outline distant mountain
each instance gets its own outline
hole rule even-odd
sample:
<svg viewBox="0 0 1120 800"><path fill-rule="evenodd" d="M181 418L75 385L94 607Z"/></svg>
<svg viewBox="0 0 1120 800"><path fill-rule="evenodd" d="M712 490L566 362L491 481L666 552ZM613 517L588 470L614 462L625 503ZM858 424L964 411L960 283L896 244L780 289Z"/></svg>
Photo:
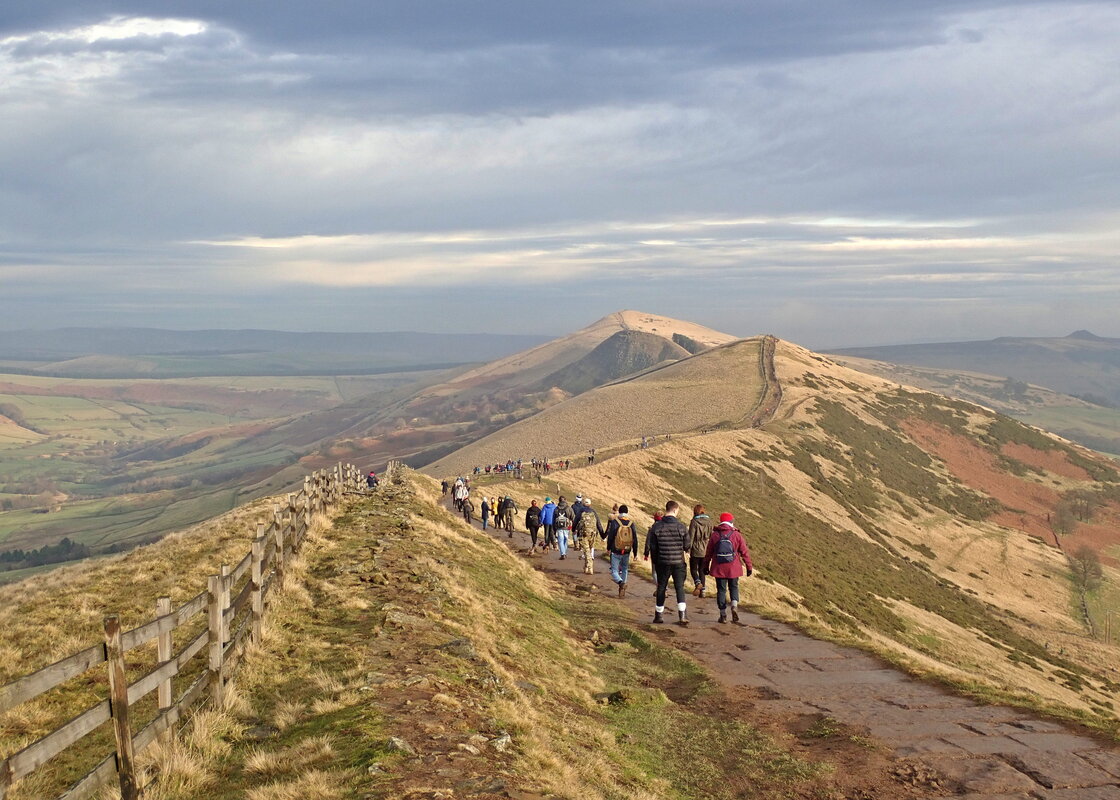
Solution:
<svg viewBox="0 0 1120 800"><path fill-rule="evenodd" d="M408 332L341 333L256 330L204 330L184 331L144 328L69 328L52 330L0 331L0 359L34 363L5 365L4 370L71 377L158 377L196 375L271 375L377 371L388 368L464 364L489 361L543 342L547 337L509 334L440 334Z"/></svg>
<svg viewBox="0 0 1120 800"><path fill-rule="evenodd" d="M1065 394L1120 405L1120 339L1102 337L1083 330L1061 338L1004 337L983 341L836 349L832 354L900 364L979 373L1010 378L1046 387Z"/></svg>

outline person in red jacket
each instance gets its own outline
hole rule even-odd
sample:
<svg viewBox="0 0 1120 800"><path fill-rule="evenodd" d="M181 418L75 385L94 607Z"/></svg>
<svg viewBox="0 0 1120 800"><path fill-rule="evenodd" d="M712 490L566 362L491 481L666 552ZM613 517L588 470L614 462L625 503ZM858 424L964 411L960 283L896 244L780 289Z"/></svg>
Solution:
<svg viewBox="0 0 1120 800"><path fill-rule="evenodd" d="M736 623L740 622L737 608L739 601L738 581L744 574L749 577L754 571L748 547L742 534L734 525L734 517L729 512L720 515L720 522L713 530L706 551L704 564L707 574L715 579L717 591L717 605L720 612L718 623L727 623L728 594L730 594L731 619Z"/></svg>

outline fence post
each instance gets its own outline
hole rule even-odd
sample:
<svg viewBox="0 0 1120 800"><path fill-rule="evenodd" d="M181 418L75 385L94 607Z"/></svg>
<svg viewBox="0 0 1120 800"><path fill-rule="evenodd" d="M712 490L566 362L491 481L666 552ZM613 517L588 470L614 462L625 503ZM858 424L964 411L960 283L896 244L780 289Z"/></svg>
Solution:
<svg viewBox="0 0 1120 800"><path fill-rule="evenodd" d="M157 657L161 665L172 659L172 630L166 632L159 635L157 639ZM173 703L172 677L169 677L158 686L158 706L161 713L165 712L170 709ZM172 613L171 597L158 597L156 607L157 617L163 617ZM163 738L168 739L172 733L169 727L165 732Z"/></svg>
<svg viewBox="0 0 1120 800"><path fill-rule="evenodd" d="M251 612L252 616L251 629L251 639L255 644L260 642L263 613L263 557L266 541L263 535L263 525L258 527L258 534L251 546L251 579L253 587L251 591Z"/></svg>
<svg viewBox="0 0 1120 800"><path fill-rule="evenodd" d="M276 544L276 579L278 587L283 585L285 570L284 535L283 527L277 518L273 523L272 527Z"/></svg>
<svg viewBox="0 0 1120 800"><path fill-rule="evenodd" d="M139 800L139 786L136 778L131 728L129 720L128 695L128 682L121 641L120 619L117 615L106 617L104 621L105 643L110 692L110 706L116 745L116 759L122 800Z"/></svg>
<svg viewBox="0 0 1120 800"><path fill-rule="evenodd" d="M220 709L223 703L223 682L222 678L223 652L222 629L223 610L221 600L223 579L218 575L211 575L208 579L208 587L209 603L208 608L209 680L211 697L214 707Z"/></svg>
<svg viewBox="0 0 1120 800"><path fill-rule="evenodd" d="M222 564L222 643L223 645L230 640L230 621L226 620L225 615L226 608L230 607L230 590L233 586L233 582L230 579L230 565Z"/></svg>

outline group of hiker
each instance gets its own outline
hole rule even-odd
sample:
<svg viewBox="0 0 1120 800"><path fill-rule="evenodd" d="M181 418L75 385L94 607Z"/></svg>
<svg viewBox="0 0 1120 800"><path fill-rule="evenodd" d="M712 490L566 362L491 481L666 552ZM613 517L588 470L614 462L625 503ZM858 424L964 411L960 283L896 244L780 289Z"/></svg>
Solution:
<svg viewBox="0 0 1120 800"><path fill-rule="evenodd" d="M663 624L669 583L673 582L679 625L688 626L686 579L692 578L692 595L703 599L708 589L708 577L714 579L720 623L739 621L739 579L754 572L748 546L731 513L720 513L718 524L713 522L703 505L695 505L688 525L679 520L680 508L676 501L667 501L664 512L657 513L644 541L626 505L614 505L604 525L589 496L577 494L572 505L560 494L555 502L548 496L539 504L535 498L525 510L524 523L531 540L530 554L556 552L563 561L573 549L580 554L585 574L593 574L597 548L604 545L609 556L611 577L617 586L619 598L626 597L631 558L637 555L640 541L643 561L649 561L656 586L654 623ZM517 505L508 495L499 500L484 497L481 502L482 524L485 529L491 516L512 536ZM468 480L460 477L452 484L444 480L444 494L450 490L456 506L469 524L475 511Z"/></svg>

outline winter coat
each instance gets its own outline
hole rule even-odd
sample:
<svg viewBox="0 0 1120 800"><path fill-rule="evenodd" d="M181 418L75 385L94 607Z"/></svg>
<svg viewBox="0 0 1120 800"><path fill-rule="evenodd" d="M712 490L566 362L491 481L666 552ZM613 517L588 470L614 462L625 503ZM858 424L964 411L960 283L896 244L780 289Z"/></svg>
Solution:
<svg viewBox="0 0 1120 800"><path fill-rule="evenodd" d="M543 505L540 512L540 521L542 525L553 525L554 521L554 513L556 509L556 503L550 502Z"/></svg>
<svg viewBox="0 0 1120 800"><path fill-rule="evenodd" d="M668 565L683 563L685 554L689 549L691 544L686 526L674 515L667 515L661 520L654 523L649 532L651 555L655 563Z"/></svg>
<svg viewBox="0 0 1120 800"><path fill-rule="evenodd" d="M707 545L711 537L713 522L707 514L700 514L693 517L689 525L689 533L691 540L690 556L696 558L703 558L706 553Z"/></svg>
<svg viewBox="0 0 1120 800"><path fill-rule="evenodd" d="M753 572L753 566L746 542L740 531L736 529L732 523L724 522L715 527L707 545L705 557L705 568L709 575L715 578L740 578L744 573L743 566L746 565L746 575L750 576ZM726 531L730 533L730 539L735 552L735 558L730 562L720 562L715 559L716 550L722 534Z"/></svg>
<svg viewBox="0 0 1120 800"><path fill-rule="evenodd" d="M639 533L636 524L628 517L616 517L608 522L606 530L606 546L609 552L613 554L620 555L636 552L639 541ZM633 542L630 548L626 549L619 549L615 547L615 541L620 525L624 522L631 526L633 538Z"/></svg>
<svg viewBox="0 0 1120 800"><path fill-rule="evenodd" d="M541 524L541 519L540 508L535 506L530 505L526 510L525 519L525 527L528 529L538 528Z"/></svg>
<svg viewBox="0 0 1120 800"><path fill-rule="evenodd" d="M481 517L484 521L489 519L491 509L487 500L483 500L481 504Z"/></svg>
<svg viewBox="0 0 1120 800"><path fill-rule="evenodd" d="M594 517L596 530L601 538L605 533L604 528L596 512L589 506L581 504L572 507L573 519L572 529L578 533L579 531L579 523L582 517L586 514L590 514Z"/></svg>

